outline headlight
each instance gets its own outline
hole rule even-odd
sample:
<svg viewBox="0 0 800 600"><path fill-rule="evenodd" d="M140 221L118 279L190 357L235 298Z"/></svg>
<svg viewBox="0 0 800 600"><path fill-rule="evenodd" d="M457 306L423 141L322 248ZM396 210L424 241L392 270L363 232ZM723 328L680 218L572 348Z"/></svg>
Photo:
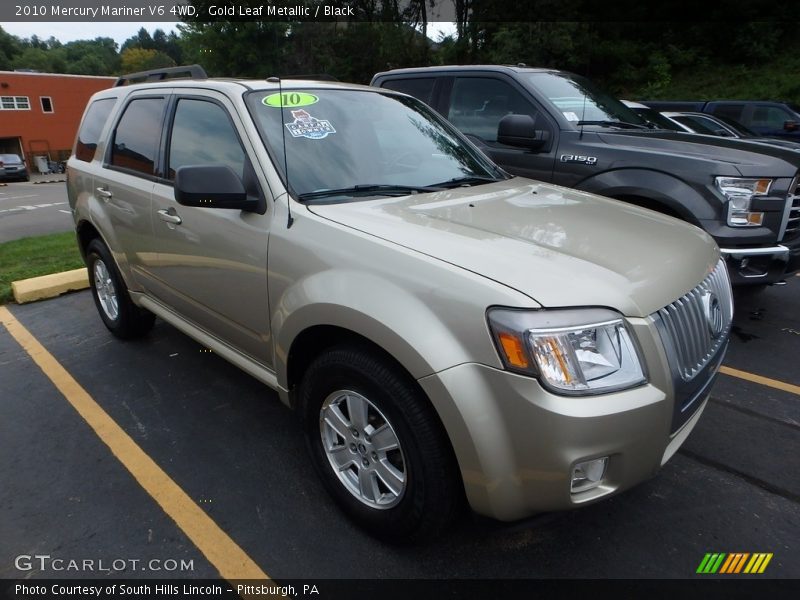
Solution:
<svg viewBox="0 0 800 600"><path fill-rule="evenodd" d="M606 309L534 310L519 310L503 308L493 308L488 311L488 321L500 356L507 369L539 378L544 385L557 393L576 395L605 393L640 385L646 381L644 370L632 337L619 314Z"/></svg>
<svg viewBox="0 0 800 600"><path fill-rule="evenodd" d="M767 195L772 183L772 179L755 179L720 177L715 177L715 184L718 189L728 200L728 206L727 225L732 226L744 227L751 226L759 226L763 224L764 213L750 210L752 197Z"/></svg>

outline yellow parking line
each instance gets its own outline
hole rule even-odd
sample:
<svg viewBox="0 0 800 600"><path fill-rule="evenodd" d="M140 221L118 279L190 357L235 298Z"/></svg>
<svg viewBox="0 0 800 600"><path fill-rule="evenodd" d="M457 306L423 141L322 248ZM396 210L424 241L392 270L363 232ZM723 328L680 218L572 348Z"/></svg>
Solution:
<svg viewBox="0 0 800 600"><path fill-rule="evenodd" d="M14 338L137 481L173 520L224 578L230 581L238 579L265 580L270 578L133 440L100 406L11 313L5 306L0 306L0 321Z"/></svg>
<svg viewBox="0 0 800 600"><path fill-rule="evenodd" d="M800 386L795 385L777 380L728 367L723 365L720 369L721 373L777 389L791 393L796 395L800 395Z"/></svg>

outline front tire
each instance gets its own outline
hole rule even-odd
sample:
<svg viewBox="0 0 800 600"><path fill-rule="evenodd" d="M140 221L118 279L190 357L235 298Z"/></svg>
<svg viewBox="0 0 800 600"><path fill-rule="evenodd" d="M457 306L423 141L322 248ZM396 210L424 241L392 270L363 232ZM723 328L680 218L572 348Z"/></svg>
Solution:
<svg viewBox="0 0 800 600"><path fill-rule="evenodd" d="M153 326L155 318L153 314L133 304L126 286L106 245L99 239L94 239L89 243L86 253L86 259L92 295L101 318L108 329L116 336L123 339L130 339L144 336Z"/></svg>
<svg viewBox="0 0 800 600"><path fill-rule="evenodd" d="M457 513L463 493L456 461L437 415L414 381L397 367L366 348L347 345L328 350L311 363L301 383L300 392L307 445L316 468L327 490L350 517L375 536L394 541L420 541L436 536L451 523Z"/></svg>

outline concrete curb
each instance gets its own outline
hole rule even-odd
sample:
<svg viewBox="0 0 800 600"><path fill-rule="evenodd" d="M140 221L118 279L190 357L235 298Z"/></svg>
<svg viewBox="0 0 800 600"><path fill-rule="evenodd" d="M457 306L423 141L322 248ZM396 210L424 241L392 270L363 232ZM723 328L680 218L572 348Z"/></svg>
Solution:
<svg viewBox="0 0 800 600"><path fill-rule="evenodd" d="M12 290L15 301L19 304L55 297L67 292L85 289L89 287L88 274L86 267L74 270L12 282Z"/></svg>

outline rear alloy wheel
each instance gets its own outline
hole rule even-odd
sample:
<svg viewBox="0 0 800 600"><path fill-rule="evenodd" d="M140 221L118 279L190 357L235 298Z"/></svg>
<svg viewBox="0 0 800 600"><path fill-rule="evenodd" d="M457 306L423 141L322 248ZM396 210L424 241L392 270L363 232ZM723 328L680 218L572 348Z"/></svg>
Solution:
<svg viewBox="0 0 800 600"><path fill-rule="evenodd" d="M326 351L308 366L300 387L300 400L303 411L306 439L315 466L326 488L346 513L360 525L376 536L396 541L419 541L435 536L452 522L463 499L463 490L456 460L437 414L412 378L388 360L377 356L373 349L354 345L341 345Z"/></svg>
<svg viewBox="0 0 800 600"><path fill-rule="evenodd" d="M101 318L106 326L115 336L125 339L129 339L144 336L154 325L154 314L133 304L126 286L106 245L99 239L94 239L89 243L86 253L86 259L93 298Z"/></svg>

